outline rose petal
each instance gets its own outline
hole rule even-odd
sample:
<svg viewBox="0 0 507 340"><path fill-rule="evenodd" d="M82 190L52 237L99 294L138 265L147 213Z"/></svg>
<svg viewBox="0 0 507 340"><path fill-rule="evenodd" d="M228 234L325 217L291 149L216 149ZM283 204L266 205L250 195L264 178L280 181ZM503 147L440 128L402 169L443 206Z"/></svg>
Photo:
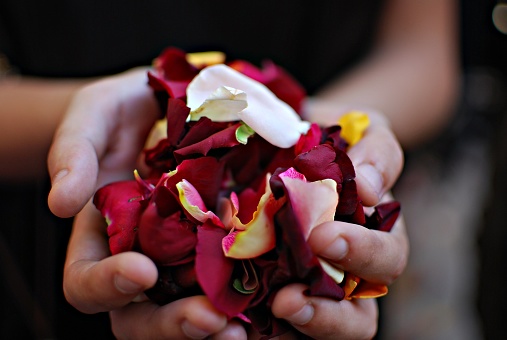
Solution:
<svg viewBox="0 0 507 340"><path fill-rule="evenodd" d="M138 220L143 208L140 202L144 199L139 184L135 181L124 181L110 184L98 190L94 197L94 203L97 208L106 219L108 224L107 231L109 238L109 246L110 250L113 255L121 252L133 250L136 241L137 233Z"/></svg>
<svg viewBox="0 0 507 340"><path fill-rule="evenodd" d="M140 246L143 253L149 257L156 263L160 265L175 265L188 262L192 260L197 239L194 231L195 225L188 220L182 219L178 204L174 202L176 212L173 213L166 217L159 214L159 205L167 204L166 200L173 197L170 195L162 195L158 193L166 192L167 189L163 187L158 187L155 192L149 205L140 217L138 234Z"/></svg>
<svg viewBox="0 0 507 340"><path fill-rule="evenodd" d="M338 125L342 127L341 137L348 142L349 146L352 146L358 142L362 137L365 131L368 127L370 123L368 115L366 113L359 111L351 111L341 117L338 121Z"/></svg>
<svg viewBox="0 0 507 340"><path fill-rule="evenodd" d="M191 183L184 179L182 181L176 184L176 188L178 189L180 202L186 211L193 217L200 222L203 223L209 219L211 219L212 223L217 226L224 227L224 226L218 217L213 212L208 210L205 205L201 197L195 188Z"/></svg>
<svg viewBox="0 0 507 340"><path fill-rule="evenodd" d="M214 227L209 220L198 228L198 241L196 249L196 270L197 278L203 290L214 306L231 318L243 312L255 296L255 294L243 294L235 290L232 285L232 277L234 269L235 260L226 257L221 249L221 241L228 233L223 229Z"/></svg>
<svg viewBox="0 0 507 340"><path fill-rule="evenodd" d="M263 85L240 73L225 65L215 65L206 68L201 71L198 76L194 78L187 88L187 105L193 110L197 109L210 95L216 89L221 86L226 86L241 90L247 94L248 98L248 107L239 113L237 117L248 125L257 133L272 144L282 148L287 148L296 144L302 133L306 133L310 127L310 123L301 120L297 114L290 106L279 99ZM209 117L213 120L215 117Z"/></svg>
<svg viewBox="0 0 507 340"><path fill-rule="evenodd" d="M272 194L269 186L268 179L266 179L265 192L261 198L258 205L257 210L254 214L252 220L245 225L236 217L231 220L233 226L241 231L233 231L225 237L222 243L224 254L228 257L239 259L250 259L261 255L274 248L276 239L275 234L274 221L273 216L280 208L284 203L283 199L276 200Z"/></svg>
<svg viewBox="0 0 507 340"><path fill-rule="evenodd" d="M284 185L294 213L299 222L302 229L301 231L307 240L313 228L325 222L333 221L336 208L338 204L338 194L336 190L336 182L330 179L326 179L321 181L312 182L308 182L302 177L298 177L294 173L301 175L292 168L280 174L280 177Z"/></svg>
<svg viewBox="0 0 507 340"><path fill-rule="evenodd" d="M239 120L238 114L247 107L247 95L243 91L226 86L221 86L214 91L199 107L191 111L190 116L190 120L198 120L202 117L207 117L217 122L226 122Z"/></svg>

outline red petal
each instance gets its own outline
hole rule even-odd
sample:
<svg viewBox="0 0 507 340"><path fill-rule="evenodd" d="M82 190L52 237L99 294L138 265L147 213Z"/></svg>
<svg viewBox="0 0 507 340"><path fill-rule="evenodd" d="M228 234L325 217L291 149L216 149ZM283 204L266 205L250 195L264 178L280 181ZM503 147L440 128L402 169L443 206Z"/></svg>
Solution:
<svg viewBox="0 0 507 340"><path fill-rule="evenodd" d="M143 199L141 191L136 181L124 181L110 184L98 190L94 198L94 203L97 208L108 221L107 232L109 236L109 242L110 250L113 255L121 252L133 250L135 244L138 221L140 215L143 207L140 203Z"/></svg>
<svg viewBox="0 0 507 340"><path fill-rule="evenodd" d="M177 150L174 153L176 159L180 161L190 156L206 156L210 150L224 148L230 148L240 144L236 138L236 129L242 124L238 123L214 134L203 140L199 142Z"/></svg>
<svg viewBox="0 0 507 340"><path fill-rule="evenodd" d="M371 216L367 217L366 226L367 228L372 229L389 232L395 223L399 216L401 208L399 202L392 202L381 204L375 207L375 211Z"/></svg>
<svg viewBox="0 0 507 340"><path fill-rule="evenodd" d="M304 174L308 181L315 181L325 179L332 179L336 181L337 185L337 191L341 192L341 184L343 180L342 172L340 166L335 161L337 155L335 151L331 146L323 144L316 147L305 153L298 155L294 161L294 168L301 173Z"/></svg>
<svg viewBox="0 0 507 340"><path fill-rule="evenodd" d="M138 234L140 246L143 253L149 257L156 263L160 265L175 265L185 263L191 261L194 256L194 250L197 240L196 235L194 231L195 225L188 220L181 218L181 212L178 211L166 217L161 216L158 212L160 204L166 203L165 199L169 197L165 194L164 197L154 195L151 202L142 215L139 224L139 230Z"/></svg>
<svg viewBox="0 0 507 340"><path fill-rule="evenodd" d="M302 153L310 151L315 146L319 145L322 137L322 133L320 127L316 124L313 123L310 128L306 135L301 135L299 140L295 147L295 155L298 155Z"/></svg>
<svg viewBox="0 0 507 340"><path fill-rule="evenodd" d="M207 222L198 228L198 241L196 249L196 267L197 279L206 295L215 307L230 317L233 317L243 312L255 296L255 294L242 294L235 290L232 285L232 278L235 261L224 256L221 245L222 240L228 233L224 230L214 226L209 222Z"/></svg>

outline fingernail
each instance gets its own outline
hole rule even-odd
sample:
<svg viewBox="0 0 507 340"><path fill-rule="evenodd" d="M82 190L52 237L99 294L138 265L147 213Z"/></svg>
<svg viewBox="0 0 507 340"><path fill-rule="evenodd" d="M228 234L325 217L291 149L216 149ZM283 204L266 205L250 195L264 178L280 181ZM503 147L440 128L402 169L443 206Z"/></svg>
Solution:
<svg viewBox="0 0 507 340"><path fill-rule="evenodd" d="M285 318L288 321L293 324L299 325L301 326L306 324L312 320L314 313L314 309L312 305L308 304L305 304L302 309L290 316Z"/></svg>
<svg viewBox="0 0 507 340"><path fill-rule="evenodd" d="M120 275L116 275L114 281L116 288L121 292L125 294L129 294L138 293L142 288L142 286L137 283L131 281Z"/></svg>
<svg viewBox="0 0 507 340"><path fill-rule="evenodd" d="M343 238L342 237L338 237L326 248L320 253L320 255L330 260L335 261L343 259L347 254L349 249L347 241Z"/></svg>
<svg viewBox="0 0 507 340"><path fill-rule="evenodd" d="M183 333L188 337L192 339L203 339L210 335L210 333L203 330L195 326L186 320L185 319L181 325L181 326Z"/></svg>
<svg viewBox="0 0 507 340"><path fill-rule="evenodd" d="M56 173L55 176L52 177L51 182L52 185L56 184L59 181L69 173L70 172L66 169L63 169Z"/></svg>
<svg viewBox="0 0 507 340"><path fill-rule="evenodd" d="M357 175L363 177L371 187L372 189L379 198L379 200L382 195L383 185L383 179L379 171L375 167L370 164L360 164L356 169Z"/></svg>

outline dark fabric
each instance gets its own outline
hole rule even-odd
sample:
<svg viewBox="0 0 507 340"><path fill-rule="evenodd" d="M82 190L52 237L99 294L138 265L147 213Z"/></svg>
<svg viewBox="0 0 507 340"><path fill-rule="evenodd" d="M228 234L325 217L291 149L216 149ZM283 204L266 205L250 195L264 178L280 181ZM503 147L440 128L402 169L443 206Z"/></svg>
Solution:
<svg viewBox="0 0 507 340"><path fill-rule="evenodd" d="M82 77L112 74L135 66L149 64L166 46L176 46L188 51L219 50L226 52L231 59L246 59L258 64L264 59L270 59L283 66L292 74L312 93L330 79L360 60L367 51L373 38L382 2L362 0L348 1L335 0L317 1L295 0L218 1L194 0L177 1L161 0L49 0L45 1L25 0L1 0L0 5L0 52L6 55L15 69L22 74L45 77ZM65 302L61 288L63 263L72 220L55 219L46 207L48 183L13 184L0 183L0 222L0 339L56 338L61 339L103 339L112 337L107 314L82 315Z"/></svg>
<svg viewBox="0 0 507 340"><path fill-rule="evenodd" d="M148 64L168 45L178 46L188 51L216 49L225 51L231 58L242 58L256 62L269 58L284 66L312 92L327 80L359 59L369 47L377 20L381 2L364 0L350 1L329 0L325 1L288 0L224 1L189 0L181 1L157 0L130 1L114 0L107 1L99 0L59 0L41 1L25 0L5 1L0 2L0 49L22 73L43 76L65 77L72 76L92 76L113 73L141 64Z"/></svg>
<svg viewBox="0 0 507 340"><path fill-rule="evenodd" d="M462 40L464 69L466 73L464 106L473 125L467 130L462 140L465 144L470 137L470 131L481 131L481 138L490 145L490 154L492 178L490 182L489 193L484 205L476 208L485 211L478 233L478 245L479 265L477 295L477 303L484 339L507 339L507 331L505 324L507 313L507 291L505 287L507 280L507 221L505 217L507 209L507 56L507 36L496 30L492 21L492 11L497 4L505 1L489 0L480 1L466 0L462 2Z"/></svg>

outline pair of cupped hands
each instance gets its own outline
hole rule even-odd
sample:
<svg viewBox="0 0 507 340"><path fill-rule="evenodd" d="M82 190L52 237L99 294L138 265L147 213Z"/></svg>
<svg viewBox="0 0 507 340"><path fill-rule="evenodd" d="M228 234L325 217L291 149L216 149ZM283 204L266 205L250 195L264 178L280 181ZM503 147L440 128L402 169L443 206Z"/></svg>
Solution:
<svg viewBox="0 0 507 340"><path fill-rule="evenodd" d="M69 303L84 313L110 312L113 334L120 339L182 338L242 339L258 337L234 320L229 320L212 306L205 296L193 296L161 306L149 301L142 292L153 286L158 278L155 264L143 254L130 252L110 256L104 220L91 202L96 189L110 182L130 178L140 159L140 152L154 123L161 115L151 89L147 85L146 69L135 69L87 85L77 92L55 134L48 158L48 164L52 185L48 200L51 211L61 217L75 216L64 272L64 292ZM342 222L328 222L314 228L308 241L315 253L343 269L371 282L389 285L400 275L406 266L409 246L404 223L401 217L389 233L371 230ZM317 339L359 339L373 337L377 330L378 310L376 299L358 299L338 301L305 295L306 285L291 283L278 292L273 302L272 311L275 317L286 319L300 332ZM371 122L362 139L348 151L355 168L359 194L365 206L373 206L389 196L389 191L400 174L403 164L402 152L386 118L377 112L367 111ZM306 110L335 113L339 110L335 104L308 100ZM297 338L297 334L285 334L282 338Z"/></svg>

